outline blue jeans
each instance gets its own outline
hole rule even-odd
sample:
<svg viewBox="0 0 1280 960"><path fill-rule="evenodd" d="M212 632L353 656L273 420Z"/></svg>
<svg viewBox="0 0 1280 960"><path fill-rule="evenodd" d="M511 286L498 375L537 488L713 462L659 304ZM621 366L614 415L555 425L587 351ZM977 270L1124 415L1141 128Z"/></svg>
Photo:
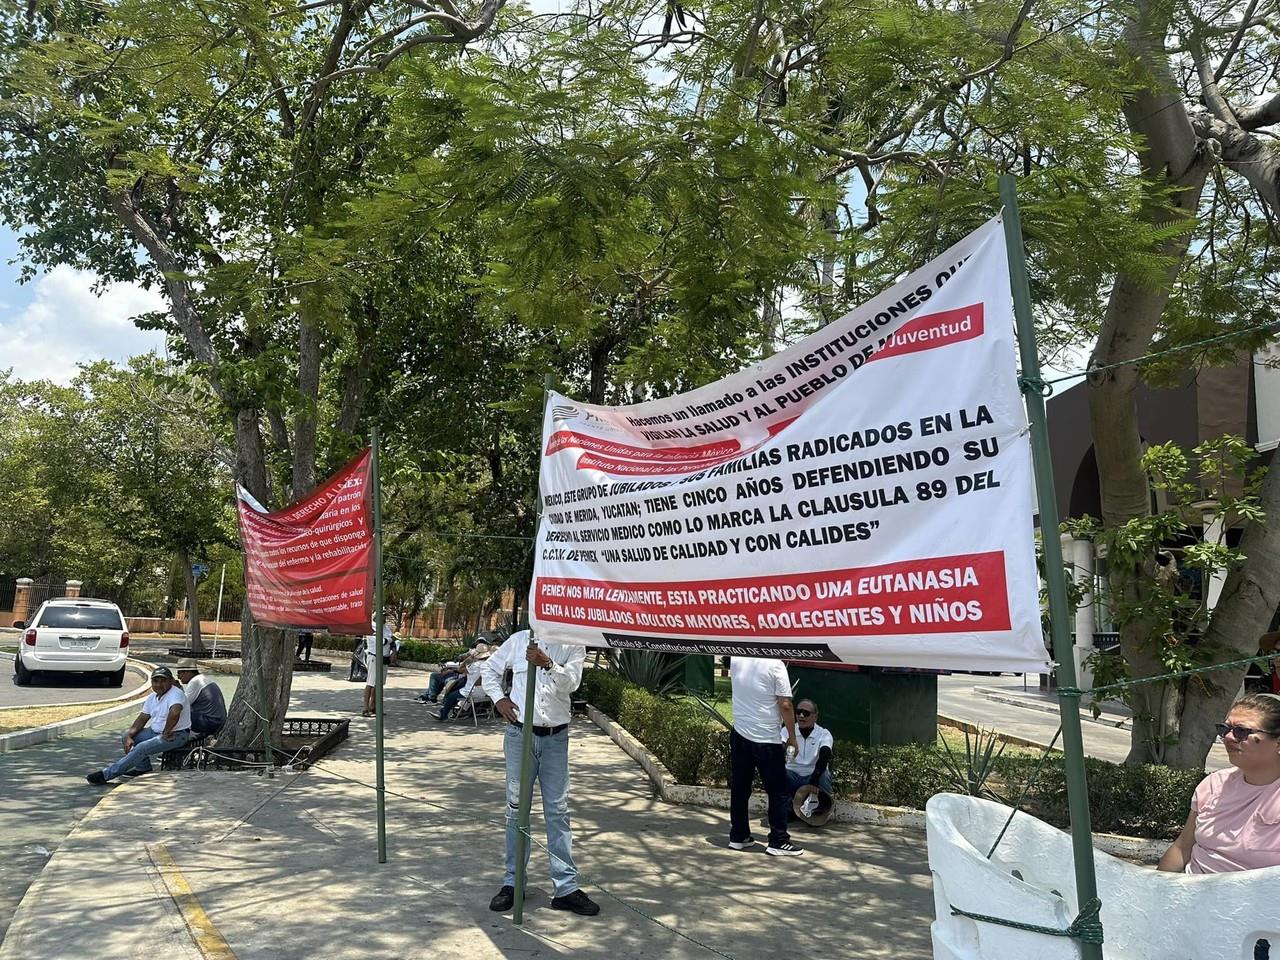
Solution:
<svg viewBox="0 0 1280 960"><path fill-rule="evenodd" d="M102 771L104 778L109 781L135 768L147 773L152 770L151 756L184 747L190 735L190 730L174 731L171 740L164 740L161 735L146 726L134 736L134 747ZM125 735L121 734L122 747Z"/></svg>
<svg viewBox="0 0 1280 960"><path fill-rule="evenodd" d="M466 685L458 685L446 695L442 702L440 713L440 719L444 720L448 718L462 698L462 691Z"/></svg>
<svg viewBox="0 0 1280 960"><path fill-rule="evenodd" d="M811 776L798 774L788 770L786 774L787 780L788 796L793 797L800 787L809 784ZM818 788L829 795L833 795L833 786L831 773L829 769L823 771L819 779Z"/></svg>
<svg viewBox="0 0 1280 960"><path fill-rule="evenodd" d="M531 763L541 794L554 897L566 896L578 888L576 867L572 859L570 821L568 803L569 776L568 757L568 729L549 736L533 736ZM513 886L515 881L522 740L522 728L508 724L504 738L507 801L506 822L506 861L503 885ZM526 879L529 854L532 845L530 841L525 848Z"/></svg>
<svg viewBox="0 0 1280 960"><path fill-rule="evenodd" d="M424 696L428 699L433 700L437 699L444 685L451 679L457 675L456 673L432 672L429 677L429 684Z"/></svg>

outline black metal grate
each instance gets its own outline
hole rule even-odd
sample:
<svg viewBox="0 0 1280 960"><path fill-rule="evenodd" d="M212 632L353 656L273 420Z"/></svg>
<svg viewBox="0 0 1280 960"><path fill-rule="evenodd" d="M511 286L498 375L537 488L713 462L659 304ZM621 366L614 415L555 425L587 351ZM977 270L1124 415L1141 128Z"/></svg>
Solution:
<svg viewBox="0 0 1280 960"><path fill-rule="evenodd" d="M16 592L16 577L7 575L0 575L0 611L9 612L13 610Z"/></svg>
<svg viewBox="0 0 1280 960"><path fill-rule="evenodd" d="M327 755L349 736L349 719L313 718L285 718L281 735L285 746L272 748L269 755L264 747L236 748L223 748L208 745L208 737L199 737L181 749L162 754L162 769L174 770L194 767L207 770L243 770L260 768L267 765L278 766L290 765L300 771Z"/></svg>

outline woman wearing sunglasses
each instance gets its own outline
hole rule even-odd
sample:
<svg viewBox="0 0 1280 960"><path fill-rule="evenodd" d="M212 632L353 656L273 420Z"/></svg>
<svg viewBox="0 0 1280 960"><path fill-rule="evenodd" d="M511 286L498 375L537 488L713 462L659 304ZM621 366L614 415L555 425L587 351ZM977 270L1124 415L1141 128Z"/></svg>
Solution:
<svg viewBox="0 0 1280 960"><path fill-rule="evenodd" d="M1192 799L1190 815L1182 831L1158 863L1161 870L1194 874L1217 873L1280 866L1280 695L1256 694L1239 699L1232 707L1225 723L1215 725L1233 767L1212 773L1199 784Z"/></svg>

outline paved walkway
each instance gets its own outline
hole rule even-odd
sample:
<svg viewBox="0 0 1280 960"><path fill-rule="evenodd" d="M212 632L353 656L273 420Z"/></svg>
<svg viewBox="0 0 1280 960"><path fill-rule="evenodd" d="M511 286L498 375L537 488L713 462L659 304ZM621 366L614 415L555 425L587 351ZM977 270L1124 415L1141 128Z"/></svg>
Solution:
<svg viewBox="0 0 1280 960"><path fill-rule="evenodd" d="M29 886L39 877L47 862L80 820L94 808L102 792L88 789L83 776L120 753L118 734L133 720L132 714L111 725L88 730L45 743L0 754L0 866L0 941L4 940L10 921ZM229 702L237 677L219 676L217 680Z"/></svg>
<svg viewBox="0 0 1280 960"><path fill-rule="evenodd" d="M589 891L604 907L599 917L581 918L550 910L546 855L535 849L524 928L486 909L501 877L501 725L438 724L410 697L421 687L421 676L392 674L387 701L388 864L376 864L373 793L360 783L374 780L372 720L354 719L350 741L312 771L270 779L245 773L156 774L121 784L66 838L18 911L0 953L0 960L187 958L195 956L183 922L147 845L163 844L213 925L240 960L383 958L394 960L463 955L470 960L561 955L619 960L716 956L634 911L641 911L731 957L836 956L922 960L928 956L933 903L922 832L842 827L798 837L809 851L796 860L729 851L724 813L657 801L639 768L588 722L575 721L572 746L575 853ZM348 715L357 710L361 688L333 676L295 676L295 714ZM29 806L37 796L19 787L9 807ZM100 793L79 780L72 788L91 800ZM602 893L597 882L635 910Z"/></svg>

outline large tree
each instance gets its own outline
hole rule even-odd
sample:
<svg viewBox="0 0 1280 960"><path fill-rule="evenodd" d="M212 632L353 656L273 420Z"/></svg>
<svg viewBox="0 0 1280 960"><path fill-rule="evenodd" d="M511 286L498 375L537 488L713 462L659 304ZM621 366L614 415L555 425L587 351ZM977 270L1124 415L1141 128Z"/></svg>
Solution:
<svg viewBox="0 0 1280 960"><path fill-rule="evenodd" d="M318 475L350 452L365 432L369 354L377 349L376 322L364 293L362 268L386 259L385 247L357 249L344 242L340 226L347 204L362 197L383 146L389 76L422 51L469 43L488 30L503 3L489 0L470 6L451 2L338 0L299 3L213 1L190 6L153 0L37 0L5 7L0 17L0 142L5 173L0 189L0 215L19 231L28 270L64 263L92 269L108 281L129 280L161 287L169 303L167 316L152 319L212 385L232 440L236 479L263 502L280 504L310 489ZM225 736L238 744L256 740L264 721L278 731L289 696L291 660L283 632L255 627L244 609L244 670L259 682L242 685L231 707Z"/></svg>
<svg viewBox="0 0 1280 960"><path fill-rule="evenodd" d="M1280 93L1276 73L1276 3L1254 0L1240 7L1138 0L1120 23L1116 52L1134 72L1136 84L1123 100L1124 117L1138 147L1134 157L1146 196L1138 214L1143 222L1166 233L1158 248L1165 262L1158 276L1117 273L1089 365L1090 408L1108 543L1123 543L1126 528L1140 527L1152 512L1151 488L1138 424L1137 389L1145 374L1137 362L1153 349L1234 331L1243 333L1226 352L1182 354L1187 364L1234 355L1274 336L1280 177L1280 149L1271 135L1280 129ZM1154 552L1111 551L1110 580L1117 607L1126 612L1120 624L1122 650L1134 676L1155 676L1181 665L1231 660L1253 655L1280 602L1280 523L1249 523L1239 549L1244 559L1233 569L1193 661L1184 660L1187 648L1158 621ZM1190 681L1144 685L1134 690L1135 721L1130 759L1201 767L1212 743L1212 724L1224 715L1244 673L1242 669ZM1280 470L1272 470L1261 491L1262 508L1272 519L1280 515Z"/></svg>

